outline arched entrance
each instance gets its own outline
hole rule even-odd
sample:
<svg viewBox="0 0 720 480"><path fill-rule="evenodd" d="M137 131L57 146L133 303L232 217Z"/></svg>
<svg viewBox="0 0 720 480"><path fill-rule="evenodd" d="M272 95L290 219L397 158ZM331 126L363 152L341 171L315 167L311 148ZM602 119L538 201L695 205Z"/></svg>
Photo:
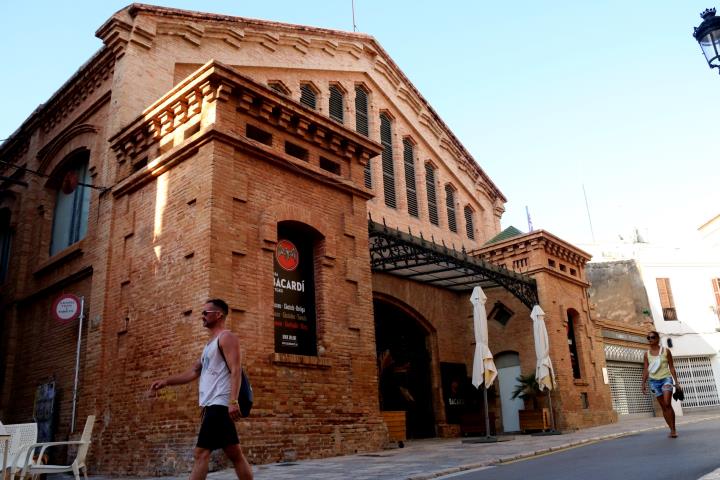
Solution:
<svg viewBox="0 0 720 480"><path fill-rule="evenodd" d="M406 411L407 427L407 438L426 438L435 436L435 417L432 405L431 358L429 343L429 333L418 320L407 311L386 301L375 299L374 304L376 340L379 370L379 393L381 410Z"/></svg>

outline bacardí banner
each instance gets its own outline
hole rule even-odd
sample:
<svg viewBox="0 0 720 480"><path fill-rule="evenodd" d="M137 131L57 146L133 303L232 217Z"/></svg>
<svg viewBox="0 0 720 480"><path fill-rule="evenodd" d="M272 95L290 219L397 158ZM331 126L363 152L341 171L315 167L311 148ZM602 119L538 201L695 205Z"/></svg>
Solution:
<svg viewBox="0 0 720 480"><path fill-rule="evenodd" d="M302 355L317 355L316 334L315 301L312 243L303 240L300 235L283 235L277 242L274 258L274 314L275 336L275 351L281 353L290 353Z"/></svg>

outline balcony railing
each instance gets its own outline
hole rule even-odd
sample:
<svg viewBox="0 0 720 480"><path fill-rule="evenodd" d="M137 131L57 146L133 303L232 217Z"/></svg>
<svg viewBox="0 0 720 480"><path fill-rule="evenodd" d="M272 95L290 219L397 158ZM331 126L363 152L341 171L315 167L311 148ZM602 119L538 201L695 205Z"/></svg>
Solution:
<svg viewBox="0 0 720 480"><path fill-rule="evenodd" d="M664 320L668 321L672 321L677 320L677 316L676 309L673 307L667 307L662 309L663 311L663 316Z"/></svg>

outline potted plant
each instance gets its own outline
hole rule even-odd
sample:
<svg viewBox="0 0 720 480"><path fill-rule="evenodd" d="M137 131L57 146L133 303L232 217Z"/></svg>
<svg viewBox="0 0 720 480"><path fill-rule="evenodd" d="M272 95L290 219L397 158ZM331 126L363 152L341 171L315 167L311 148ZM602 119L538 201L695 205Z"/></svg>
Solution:
<svg viewBox="0 0 720 480"><path fill-rule="evenodd" d="M525 403L525 409L518 411L521 431L540 430L550 429L549 409L540 407L539 397L543 395L535 376L535 372L525 375L521 375L516 378L517 384L512 394L512 399L521 398Z"/></svg>

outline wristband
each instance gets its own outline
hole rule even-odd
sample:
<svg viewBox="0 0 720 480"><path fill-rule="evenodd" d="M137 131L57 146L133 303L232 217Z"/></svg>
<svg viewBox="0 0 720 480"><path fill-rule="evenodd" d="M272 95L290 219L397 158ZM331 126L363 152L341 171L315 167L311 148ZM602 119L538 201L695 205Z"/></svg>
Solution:
<svg viewBox="0 0 720 480"><path fill-rule="evenodd" d="M234 405L239 406L239 404L238 400L234 399L229 401L230 405Z"/></svg>

